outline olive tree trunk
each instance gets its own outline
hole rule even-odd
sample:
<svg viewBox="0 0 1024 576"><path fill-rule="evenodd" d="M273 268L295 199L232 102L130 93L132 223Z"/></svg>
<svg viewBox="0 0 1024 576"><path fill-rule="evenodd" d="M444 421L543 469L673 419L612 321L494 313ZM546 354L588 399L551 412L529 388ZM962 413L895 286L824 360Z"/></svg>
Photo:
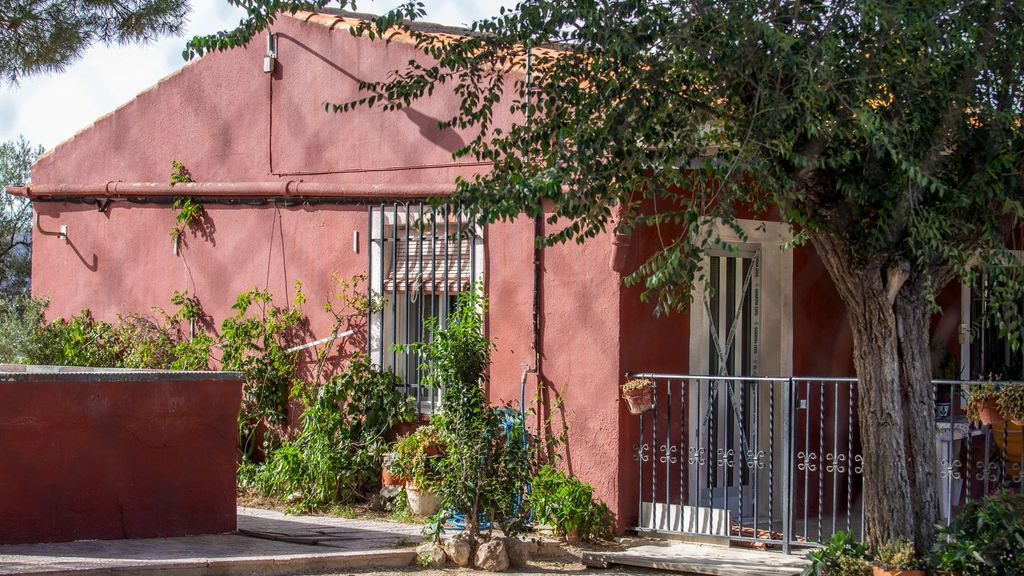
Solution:
<svg viewBox="0 0 1024 576"><path fill-rule="evenodd" d="M911 540L920 555L929 549L933 539L937 508L936 504L934 415L929 346L930 307L921 284L907 271L880 260L858 263L842 244L824 234L815 234L811 237L847 307L854 340L854 364L858 380L858 412L864 462L863 467L865 528L868 541L875 546L894 540Z"/></svg>

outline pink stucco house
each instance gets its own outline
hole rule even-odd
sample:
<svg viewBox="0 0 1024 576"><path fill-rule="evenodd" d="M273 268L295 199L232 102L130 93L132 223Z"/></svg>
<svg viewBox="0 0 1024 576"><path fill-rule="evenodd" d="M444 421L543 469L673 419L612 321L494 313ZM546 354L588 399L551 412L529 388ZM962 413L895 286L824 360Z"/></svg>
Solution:
<svg viewBox="0 0 1024 576"><path fill-rule="evenodd" d="M436 128L458 103L442 91L412 107L394 112L366 109L342 115L324 113L323 102L346 102L358 96L357 81L378 79L422 54L401 36L387 44L349 35L353 15L298 13L273 25L277 61L265 73L266 39L255 40L247 48L206 56L188 65L47 153L34 166L31 186L15 191L32 199L39 219L34 236L33 293L52 297L52 315L71 315L86 307L102 318L166 305L173 291L188 289L218 321L227 314L236 293L258 286L286 299L299 279L314 303L329 293L332 275L370 274L369 287L387 303L370 321L366 338L373 360L399 372L426 411L433 396L417 387L415 370L391 352L391 344L420 338L425 315L443 314L471 281L482 281L491 304L486 329L496 345L488 392L494 400L518 400L524 371L527 403L569 426L564 466L592 485L625 527L759 539L787 544L858 524L860 507L854 381L826 379L851 376L851 340L842 305L821 262L810 247L780 250L790 238L788 227L770 220L744 220L749 239L733 238L738 251L710 255L711 289L699 291L689 314L659 317L620 281L658 247L656 237L642 233L624 238L609 233L587 242L544 249L535 263L533 219L469 227L454 209L433 213L423 201L451 192L456 178L487 170L487 164L451 158L466 135ZM940 297L946 311L935 319L936 336L969 376L1000 353L961 337L972 316L971 291L954 287ZM169 202L182 194L202 198L211 224L209 238L188 234L187 245L176 251L167 236L176 216ZM626 373L658 373L659 409L640 418L629 413L617 393ZM169 187L167 174L174 159L187 166L196 183ZM313 332L325 332L330 324L312 308ZM682 375L731 375L741 380L689 378Z"/></svg>

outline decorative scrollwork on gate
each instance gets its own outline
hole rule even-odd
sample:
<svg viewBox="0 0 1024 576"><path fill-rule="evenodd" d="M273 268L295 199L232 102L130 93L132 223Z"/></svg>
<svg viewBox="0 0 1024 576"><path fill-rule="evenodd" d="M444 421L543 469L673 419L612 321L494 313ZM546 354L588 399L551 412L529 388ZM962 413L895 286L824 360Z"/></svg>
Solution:
<svg viewBox="0 0 1024 576"><path fill-rule="evenodd" d="M650 445L646 443L639 443L634 445L634 451L633 460L640 462L648 462L650 458Z"/></svg>
<svg viewBox="0 0 1024 576"><path fill-rule="evenodd" d="M854 464L852 468L852 472L858 475L862 474L863 470L863 456L858 454L853 457L853 462Z"/></svg>
<svg viewBox="0 0 1024 576"><path fill-rule="evenodd" d="M734 464L735 449L718 449L717 454L716 465L719 467L733 468Z"/></svg>
<svg viewBox="0 0 1024 576"><path fill-rule="evenodd" d="M999 478L999 466L997 462L991 462L993 461L985 462L979 461L975 463L978 471L975 475L975 479L981 481L987 480L991 482L996 482Z"/></svg>
<svg viewBox="0 0 1024 576"><path fill-rule="evenodd" d="M688 452L688 463L691 465L695 465L702 466L706 464L706 450L702 448L689 447Z"/></svg>
<svg viewBox="0 0 1024 576"><path fill-rule="evenodd" d="M961 463L959 459L955 459L951 461L945 458L943 458L941 462L942 469L940 475L942 479L954 479L958 480L962 478L960 473Z"/></svg>
<svg viewBox="0 0 1024 576"><path fill-rule="evenodd" d="M805 471L812 472L817 470L817 465L815 462L818 457L816 453L802 451L798 453L797 457L800 462L798 464L798 469L801 471Z"/></svg>
<svg viewBox="0 0 1024 576"><path fill-rule="evenodd" d="M753 468L762 469L764 468L765 451L761 450L748 450L746 455L747 457L747 467L753 469Z"/></svg>
<svg viewBox="0 0 1024 576"><path fill-rule="evenodd" d="M678 460L675 455L678 449L676 445L663 444L659 448L661 455L658 462L675 464Z"/></svg>
<svg viewBox="0 0 1024 576"><path fill-rule="evenodd" d="M846 472L846 462L847 458L844 453L832 454L834 453L827 453L826 458L828 463L826 466L826 472L831 473L842 474Z"/></svg>

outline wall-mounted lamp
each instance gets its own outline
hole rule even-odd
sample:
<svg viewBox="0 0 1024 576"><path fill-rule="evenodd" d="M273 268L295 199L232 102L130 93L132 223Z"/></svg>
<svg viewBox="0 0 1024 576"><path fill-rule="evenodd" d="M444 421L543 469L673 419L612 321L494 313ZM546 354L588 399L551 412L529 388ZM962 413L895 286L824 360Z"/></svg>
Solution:
<svg viewBox="0 0 1024 576"><path fill-rule="evenodd" d="M272 33L268 32L267 39L267 51L263 61L263 71L268 74L273 72L277 58L277 41L275 35Z"/></svg>

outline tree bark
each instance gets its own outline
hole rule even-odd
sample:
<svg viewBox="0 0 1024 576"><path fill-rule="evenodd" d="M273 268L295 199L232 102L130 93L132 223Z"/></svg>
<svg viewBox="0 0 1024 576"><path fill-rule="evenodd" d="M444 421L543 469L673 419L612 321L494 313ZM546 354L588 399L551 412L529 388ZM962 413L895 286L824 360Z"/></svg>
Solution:
<svg viewBox="0 0 1024 576"><path fill-rule="evenodd" d="M929 307L920 283L914 275L890 274L889 263L880 258L864 262L855 258L841 241L818 231L811 238L847 307L854 340L854 364L858 380L857 397L863 456L864 502L864 523L868 542L875 547L893 540L911 540L920 555L926 553L931 545L936 514L935 481L934 413L930 377L929 329Z"/></svg>

